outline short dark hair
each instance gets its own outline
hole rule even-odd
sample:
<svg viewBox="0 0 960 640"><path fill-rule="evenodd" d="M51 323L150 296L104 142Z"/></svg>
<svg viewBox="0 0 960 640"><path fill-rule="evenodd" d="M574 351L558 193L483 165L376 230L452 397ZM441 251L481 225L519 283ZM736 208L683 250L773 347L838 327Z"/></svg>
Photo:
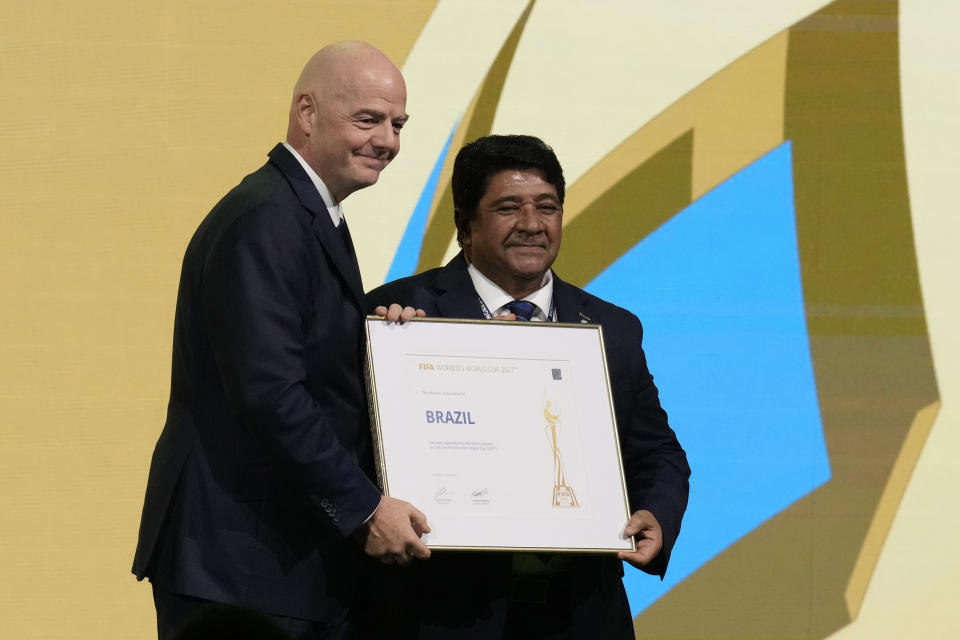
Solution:
<svg viewBox="0 0 960 640"><path fill-rule="evenodd" d="M565 194L565 183L561 166L552 148L536 137L525 135L489 135L470 142L459 151L454 162L452 180L452 188L454 208L454 221L456 226L458 243L462 244L462 234L466 232L468 223L475 219L478 205L489 185L490 178L496 173L506 170L540 170L545 180L555 188L562 206Z"/></svg>

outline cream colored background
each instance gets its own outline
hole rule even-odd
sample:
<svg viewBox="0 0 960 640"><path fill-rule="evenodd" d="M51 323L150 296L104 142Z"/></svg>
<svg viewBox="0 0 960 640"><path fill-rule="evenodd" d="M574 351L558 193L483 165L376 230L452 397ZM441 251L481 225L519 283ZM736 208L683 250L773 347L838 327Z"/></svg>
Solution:
<svg viewBox="0 0 960 640"><path fill-rule="evenodd" d="M526 2L484 3L434 1L332 2L4 2L0 8L0 242L0 638L149 638L155 629L149 588L129 574L150 453L163 421L168 386L172 315L181 255L197 223L223 193L264 161L267 150L283 136L289 91L304 60L326 42L348 38L369 39L403 65L409 82L411 119L402 153L377 186L346 201L368 288L380 282L437 153ZM954 206L960 139L959 45L952 28L960 22L960 6L948 0L901 1L901 65L907 164L920 270L943 407L914 473L857 620L834 638L960 638L959 565L953 544L960 522L955 493L960 481L955 452L960 451L960 337L958 222ZM715 71L824 3L807 0L691 0L682 3L549 0L536 6L503 95L505 110L494 126L564 139L557 152L574 179L633 131ZM605 76L603 65L585 63L613 55L629 56L649 90ZM633 121L591 117L590 103L598 99L633 103ZM650 33L627 32L625 12L650 22Z"/></svg>
<svg viewBox="0 0 960 640"><path fill-rule="evenodd" d="M890 532L856 621L832 635L831 640L867 640L874 638L960 639L960 611L956 608L960 592L960 556L955 552L960 513L955 495L960 483L960 464L956 463L960 446L960 346L960 298L958 294L960 222L956 214L956 169L960 164L960 86L957 82L960 47L955 31L960 5L944 0L906 0L900 4L901 80L909 189L922 288L942 407L915 469Z"/></svg>

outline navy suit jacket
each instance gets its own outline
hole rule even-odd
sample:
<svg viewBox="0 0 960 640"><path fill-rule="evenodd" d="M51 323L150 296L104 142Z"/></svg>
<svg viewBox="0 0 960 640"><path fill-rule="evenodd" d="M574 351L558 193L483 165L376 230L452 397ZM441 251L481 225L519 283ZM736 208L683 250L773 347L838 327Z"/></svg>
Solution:
<svg viewBox="0 0 960 640"><path fill-rule="evenodd" d="M576 323L585 322L600 324L602 328L628 493L632 510L646 509L652 512L663 529L663 548L658 557L643 570L663 576L687 505L690 471L685 454L668 424L666 414L659 404L658 392L648 368L642 346L643 328L635 315L563 281L554 274L554 301L558 322ZM386 284L368 293L368 309L394 302L423 309L428 316L483 319L479 298L470 278L464 258L461 253L445 266Z"/></svg>
<svg viewBox="0 0 960 640"><path fill-rule="evenodd" d="M269 161L226 195L204 219L189 244L184 258L175 318L171 390L166 423L153 454L133 572L170 591L207 599L248 605L275 614L334 623L343 618L354 599L362 557L349 537L377 507L381 494L373 482L367 405L362 374L364 296L353 245L338 233L316 189L298 161L280 144L269 153Z"/></svg>

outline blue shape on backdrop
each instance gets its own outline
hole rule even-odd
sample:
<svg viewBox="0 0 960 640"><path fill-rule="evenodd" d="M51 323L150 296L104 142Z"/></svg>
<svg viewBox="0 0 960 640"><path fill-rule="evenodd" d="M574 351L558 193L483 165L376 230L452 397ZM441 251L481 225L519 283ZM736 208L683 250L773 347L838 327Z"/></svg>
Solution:
<svg viewBox="0 0 960 640"><path fill-rule="evenodd" d="M830 468L822 427L808 339L796 235L790 142L785 142L713 189L633 247L587 286L588 291L634 312L645 325L644 347L670 421L686 451L693 472L689 505L666 578L663 582L627 567L624 581L635 616L678 583L759 525L829 480Z"/></svg>
<svg viewBox="0 0 960 640"><path fill-rule="evenodd" d="M455 132L459 123L459 117L453 127L439 155L423 189L403 235L385 280L387 282L414 274L421 250L427 219L443 165L446 158Z"/></svg>

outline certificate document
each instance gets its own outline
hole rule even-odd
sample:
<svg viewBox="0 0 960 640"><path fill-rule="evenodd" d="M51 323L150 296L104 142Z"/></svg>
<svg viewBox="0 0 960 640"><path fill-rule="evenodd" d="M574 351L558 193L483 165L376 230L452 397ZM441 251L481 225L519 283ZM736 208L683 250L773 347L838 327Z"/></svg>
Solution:
<svg viewBox="0 0 960 640"><path fill-rule="evenodd" d="M629 511L600 326L553 323L419 319L401 325L370 317L367 322L370 401L379 478L385 494L410 502L426 514L432 532L423 537L430 548L449 549L611 552L634 549L633 540L622 535Z"/></svg>

